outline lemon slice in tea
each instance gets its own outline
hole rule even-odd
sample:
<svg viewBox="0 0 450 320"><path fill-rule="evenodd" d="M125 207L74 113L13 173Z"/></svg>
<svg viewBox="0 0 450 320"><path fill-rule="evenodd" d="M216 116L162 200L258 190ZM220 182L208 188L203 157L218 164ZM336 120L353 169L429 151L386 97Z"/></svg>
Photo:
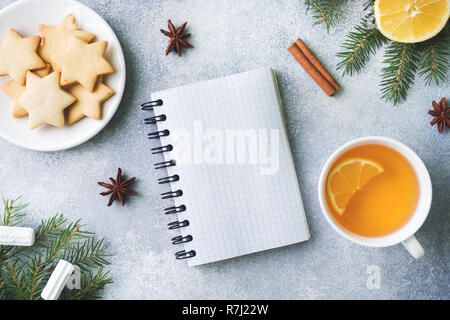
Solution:
<svg viewBox="0 0 450 320"><path fill-rule="evenodd" d="M382 166L376 162L368 159L358 158L353 158L342 161L333 167L327 178L326 190L329 201L338 214L342 215L347 205L354 194L375 177L382 173L384 170Z"/></svg>

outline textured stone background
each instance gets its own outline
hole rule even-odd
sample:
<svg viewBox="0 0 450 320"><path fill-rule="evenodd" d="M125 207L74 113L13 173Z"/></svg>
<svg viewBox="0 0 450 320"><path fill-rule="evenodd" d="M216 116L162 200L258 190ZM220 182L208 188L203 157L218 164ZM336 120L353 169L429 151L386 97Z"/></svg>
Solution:
<svg viewBox="0 0 450 320"><path fill-rule="evenodd" d="M54 153L35 153L0 140L0 194L13 197L21 194L30 205L29 210L35 222L60 211L73 220L81 218L89 229L110 240L113 255L111 268L115 283L106 290L105 299L183 298L188 299L231 298L278 299L357 298L367 299L420 298L450 298L450 209L450 132L441 135L429 125L430 118L427 114L431 101L449 94L449 82L440 87L425 87L421 78L413 87L407 103L395 107L380 100L378 86L382 55L376 55L362 74L351 78L342 78L334 67L338 60L335 55L348 30L360 19L362 12L358 5L346 11L345 22L327 35L323 26L312 27L313 20L306 14L302 0L276 1L271 0L171 1L110 0L84 1L107 20L119 37L126 57L128 82L122 103L114 118L100 134L87 143L70 150ZM288 128L311 234L310 242L194 268L173 259L174 247L169 244L168 219L161 213L166 204L158 195L166 189L154 183L161 174L152 169L152 163L160 159L149 154L150 145L145 135L151 128L142 125L144 115L137 106L148 99L153 91L266 66L272 66L277 72L281 94L286 110ZM426 249L426 257L415 262L401 245L380 249L371 249L358 246L338 236L327 223L320 212L316 191L320 168L335 149L349 140L368 135L381 135L397 139L409 145L422 157L430 172L434 189L434 200L428 220L416 235ZM335 97L329 98L320 90L291 57L285 48L300 35L343 85L343 90ZM135 187L140 193L124 207L106 207L106 199L98 195L101 189L96 182L114 174L118 166L139 178ZM168 17L177 25L187 20L195 49L190 50L180 59L174 54L164 57L167 40L158 30L166 27ZM366 268L375 264L381 268L381 289L369 290L366 286ZM11 0L0 0L0 7L8 6Z"/></svg>

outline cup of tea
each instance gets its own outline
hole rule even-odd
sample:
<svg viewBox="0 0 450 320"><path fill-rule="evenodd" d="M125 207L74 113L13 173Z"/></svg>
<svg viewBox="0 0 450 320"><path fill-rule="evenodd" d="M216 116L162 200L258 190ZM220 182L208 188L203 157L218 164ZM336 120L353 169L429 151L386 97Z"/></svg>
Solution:
<svg viewBox="0 0 450 320"><path fill-rule="evenodd" d="M414 235L424 222L428 215L432 200L432 184L427 168L417 154L405 145L395 140L383 137L365 137L348 142L333 153L324 166L319 179L318 190L319 201L323 214L332 227L342 236L358 244L373 247L384 247L402 243L408 251L414 258L418 259L424 255L424 250Z"/></svg>

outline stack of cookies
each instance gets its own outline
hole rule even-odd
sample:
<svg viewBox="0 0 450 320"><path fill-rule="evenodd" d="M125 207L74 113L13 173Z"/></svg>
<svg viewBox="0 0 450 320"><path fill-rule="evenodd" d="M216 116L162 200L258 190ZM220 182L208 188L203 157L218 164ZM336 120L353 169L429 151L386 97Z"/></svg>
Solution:
<svg viewBox="0 0 450 320"><path fill-rule="evenodd" d="M28 115L30 128L34 129L45 123L61 128L65 126L66 116L68 124L72 124L86 117L100 120L102 116L101 104L115 93L114 91L102 83L103 75L111 74L115 71L104 57L108 41L90 42L95 38L95 34L78 29L73 16L68 14L58 26L38 25L42 36L42 46L40 36L23 37L13 29L9 30L5 38L0 44L0 76L10 76L13 80L4 83L0 88L13 100L12 109L12 117L23 117Z"/></svg>

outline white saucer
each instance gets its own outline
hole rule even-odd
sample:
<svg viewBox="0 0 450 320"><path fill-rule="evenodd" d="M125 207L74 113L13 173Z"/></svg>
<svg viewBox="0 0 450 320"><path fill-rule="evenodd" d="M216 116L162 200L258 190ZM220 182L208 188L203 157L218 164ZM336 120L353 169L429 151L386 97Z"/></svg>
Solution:
<svg viewBox="0 0 450 320"><path fill-rule="evenodd" d="M11 99L0 89L0 136L14 144L33 150L42 151L55 151L67 149L84 143L102 130L114 115L120 103L124 90L126 78L125 60L121 46L115 34L107 22L91 9L77 1L69 0L21 0L10 5L0 11L0 40L2 42L9 28L13 28L23 36L39 35L38 24L57 25L69 13L73 14L79 27L86 31L96 34L96 40L108 40L108 48L105 55L107 59L115 69L115 74L105 76L105 83L116 92L110 99L103 103L103 116L101 120L85 118L74 124L61 129L46 124L34 130L29 130L27 117L17 119L11 117ZM9 77L0 77L0 85L12 78Z"/></svg>

